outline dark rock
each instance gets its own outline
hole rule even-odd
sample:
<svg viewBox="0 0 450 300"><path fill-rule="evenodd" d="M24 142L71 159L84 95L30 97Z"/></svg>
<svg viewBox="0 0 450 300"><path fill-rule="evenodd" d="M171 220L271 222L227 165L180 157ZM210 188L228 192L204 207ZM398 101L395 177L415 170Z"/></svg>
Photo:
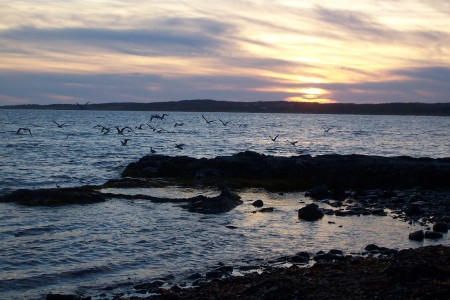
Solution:
<svg viewBox="0 0 450 300"><path fill-rule="evenodd" d="M324 213L320 210L317 204L311 203L302 208L298 210L298 217L301 219L308 221L315 221L323 217Z"/></svg>
<svg viewBox="0 0 450 300"><path fill-rule="evenodd" d="M388 214L383 210L385 209L382 208L374 208L370 210L370 212L372 215L385 216Z"/></svg>
<svg viewBox="0 0 450 300"><path fill-rule="evenodd" d="M409 239L418 241L422 241L424 238L424 234L423 230L419 230L409 234Z"/></svg>
<svg viewBox="0 0 450 300"><path fill-rule="evenodd" d="M260 267L258 266L241 266L240 265L239 270L244 271L248 271L260 269Z"/></svg>
<svg viewBox="0 0 450 300"><path fill-rule="evenodd" d="M439 239L443 237L443 234L438 232L432 231L426 231L424 235L425 239Z"/></svg>
<svg viewBox="0 0 450 300"><path fill-rule="evenodd" d="M397 194L393 191L384 191L382 195L382 198L387 199L392 198L397 196Z"/></svg>
<svg viewBox="0 0 450 300"><path fill-rule="evenodd" d="M314 187L310 190L305 193L305 196L313 198L317 200L322 200L330 197L330 192L327 186L323 185L319 185L321 186L316 186Z"/></svg>
<svg viewBox="0 0 450 300"><path fill-rule="evenodd" d="M206 278L208 279L217 278L221 278L223 274L223 272L215 270L211 271L210 271L206 273Z"/></svg>
<svg viewBox="0 0 450 300"><path fill-rule="evenodd" d="M312 258L316 261L324 261L335 260L339 260L344 258L343 252L339 250L333 249L326 253L322 251L320 251Z"/></svg>
<svg viewBox="0 0 450 300"><path fill-rule="evenodd" d="M134 285L133 288L139 290L150 290L152 289L161 287L165 282L161 280L156 280L151 282Z"/></svg>
<svg viewBox="0 0 450 300"><path fill-rule="evenodd" d="M314 157L307 155L303 155L291 157L276 157L247 151L230 156L225 156L208 159L204 158L199 159L182 156L173 157L160 155L151 155L143 157L137 162L129 164L121 175L125 177L169 178L178 179L185 183L189 182L194 183L197 174L205 174L201 178L201 183L219 186L225 183L232 187L263 186L274 188L299 189L311 189L311 195L320 199L329 196L322 186L330 186L341 199L343 189L353 189L360 190L372 188L377 188L381 191L377 196L386 199L392 196L391 192L382 192L400 188L413 188L417 186L422 186L426 188L445 187L450 186L450 160L445 158L441 159L402 157L387 157L356 155L321 155Z"/></svg>
<svg viewBox="0 0 450 300"><path fill-rule="evenodd" d="M66 188L44 189L33 190L25 189L19 189L7 195L0 197L0 202L14 202L25 205L38 206L46 206L72 204L88 204L101 202L106 200L105 196L101 193L88 188L80 187L76 188Z"/></svg>
<svg viewBox="0 0 450 300"><path fill-rule="evenodd" d="M300 263L304 264L309 262L310 256L308 252L300 252L292 256L290 260L295 263Z"/></svg>
<svg viewBox="0 0 450 300"><path fill-rule="evenodd" d="M344 256L344 253L340 250L336 249L333 249L329 250L329 254L330 253L334 255L340 256Z"/></svg>
<svg viewBox="0 0 450 300"><path fill-rule="evenodd" d="M436 222L433 226L433 231L437 232L446 233L448 232L448 224L444 222Z"/></svg>
<svg viewBox="0 0 450 300"><path fill-rule="evenodd" d="M195 280L203 277L202 276L200 273L196 273L192 274L185 279L191 280Z"/></svg>
<svg viewBox="0 0 450 300"><path fill-rule="evenodd" d="M174 285L170 288L170 292L171 291L175 293L179 293L182 292L183 289L178 285L176 284Z"/></svg>
<svg viewBox="0 0 450 300"><path fill-rule="evenodd" d="M380 251L381 249L382 248L375 244L370 244L368 245L364 248L364 249L369 252L374 251Z"/></svg>
<svg viewBox="0 0 450 300"><path fill-rule="evenodd" d="M216 197L210 198L203 196L199 196L193 201L187 205L182 206L192 212L202 213L207 214L214 214L227 212L233 209L237 206L242 204L243 202L238 195L228 191L222 191L220 195Z"/></svg>
<svg viewBox="0 0 450 300"><path fill-rule="evenodd" d="M267 208L263 208L258 211L263 213L267 212L273 212L274 210L274 208L272 207L265 207Z"/></svg>
<svg viewBox="0 0 450 300"><path fill-rule="evenodd" d="M418 215L422 213L422 209L420 205L414 204L410 204L410 206L405 210L405 214L408 216Z"/></svg>
<svg viewBox="0 0 450 300"><path fill-rule="evenodd" d="M252 205L256 207L263 207L264 204L262 200L257 200L253 202Z"/></svg>

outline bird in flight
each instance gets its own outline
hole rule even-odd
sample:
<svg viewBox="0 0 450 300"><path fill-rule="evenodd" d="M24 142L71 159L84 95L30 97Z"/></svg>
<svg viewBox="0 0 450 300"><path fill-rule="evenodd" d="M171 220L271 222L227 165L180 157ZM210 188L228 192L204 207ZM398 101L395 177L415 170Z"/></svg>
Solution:
<svg viewBox="0 0 450 300"><path fill-rule="evenodd" d="M89 101L87 102L83 105L80 105L77 101L77 106L82 110L87 109L87 105L91 102Z"/></svg>
<svg viewBox="0 0 450 300"><path fill-rule="evenodd" d="M277 135L274 137L269 136L269 137L273 142L277 141L275 140L280 136L278 135Z"/></svg>
<svg viewBox="0 0 450 300"><path fill-rule="evenodd" d="M181 150L183 150L185 145L186 144L176 144L175 147Z"/></svg>
<svg viewBox="0 0 450 300"><path fill-rule="evenodd" d="M150 152L153 154L155 154L157 151L152 148L151 146L150 148Z"/></svg>
<svg viewBox="0 0 450 300"><path fill-rule="evenodd" d="M21 132L27 132L31 135L32 135L31 130L28 128L19 128L16 133L17 135L24 134Z"/></svg>
<svg viewBox="0 0 450 300"><path fill-rule="evenodd" d="M123 139L125 140L121 141L122 146L126 146L129 140L130 142L130 139L129 139Z"/></svg>
<svg viewBox="0 0 450 300"><path fill-rule="evenodd" d="M165 117L169 115L167 114L163 113L165 114L159 115L157 114L151 115L150 122L154 119L158 119L163 120L164 118Z"/></svg>
<svg viewBox="0 0 450 300"><path fill-rule="evenodd" d="M325 133L326 131L327 133L332 129L333 129L332 125L331 127L327 127L323 126L322 127Z"/></svg>
<svg viewBox="0 0 450 300"><path fill-rule="evenodd" d="M184 126L184 123L175 123L174 127L183 126Z"/></svg>
<svg viewBox="0 0 450 300"><path fill-rule="evenodd" d="M135 130L136 129L142 130L143 129L142 126L146 125L144 124L140 124L139 126L135 126Z"/></svg>
<svg viewBox="0 0 450 300"><path fill-rule="evenodd" d="M229 121L225 122L220 119L219 120L223 125L224 126L228 126L226 125L230 122Z"/></svg>
<svg viewBox="0 0 450 300"><path fill-rule="evenodd" d="M60 124L53 120L53 124L54 122L56 124L58 128L63 128L63 126L67 123L64 123Z"/></svg>
<svg viewBox="0 0 450 300"><path fill-rule="evenodd" d="M287 141L294 146L296 146L296 144L300 141L299 140L295 141Z"/></svg>
<svg viewBox="0 0 450 300"><path fill-rule="evenodd" d="M126 129L130 132L134 132L130 127L126 126L122 128L118 127L120 126L115 126L116 130L117 128L118 134L124 134L124 132Z"/></svg>
<svg viewBox="0 0 450 300"><path fill-rule="evenodd" d="M202 117L206 122L208 124L209 124L215 121L216 120L207 120L203 114Z"/></svg>

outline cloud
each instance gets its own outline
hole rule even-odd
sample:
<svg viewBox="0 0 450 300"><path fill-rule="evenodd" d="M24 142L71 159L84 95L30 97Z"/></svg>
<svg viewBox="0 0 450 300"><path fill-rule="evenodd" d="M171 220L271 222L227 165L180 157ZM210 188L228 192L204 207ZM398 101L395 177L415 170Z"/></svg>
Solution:
<svg viewBox="0 0 450 300"><path fill-rule="evenodd" d="M342 102L367 103L394 102L450 102L450 85L447 83L450 82L450 68L440 67L425 67L423 68L413 68L401 70L395 70L388 73L386 80L361 82L348 84L342 83L324 84L319 87L329 90L337 101Z"/></svg>
<svg viewBox="0 0 450 300"><path fill-rule="evenodd" d="M121 52L142 55L156 54L161 55L175 55L206 52L225 49L229 45L230 41L224 38L234 30L233 26L226 23L204 18L167 18L155 20L149 24L147 28L116 29L112 28L48 28L22 27L0 31L0 39L11 42L9 47L11 52L13 43L32 43L44 48L56 48L65 53L74 50L69 46L74 44L77 48L84 47L96 47Z"/></svg>
<svg viewBox="0 0 450 300"><path fill-rule="evenodd" d="M319 21L329 25L335 28L334 35L340 35L341 38L352 40L356 39L365 41L376 42L384 42L392 44L398 44L407 43L422 47L428 47L431 43L433 44L446 42L450 39L450 35L446 32L424 28L423 30L415 29L406 29L400 30L376 21L372 15L362 12L357 12L346 10L340 10L317 7L314 11Z"/></svg>

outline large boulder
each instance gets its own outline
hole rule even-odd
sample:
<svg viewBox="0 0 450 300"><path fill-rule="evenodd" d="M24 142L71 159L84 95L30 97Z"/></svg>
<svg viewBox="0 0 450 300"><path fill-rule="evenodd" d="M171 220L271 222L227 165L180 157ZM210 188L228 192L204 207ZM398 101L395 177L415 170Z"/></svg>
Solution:
<svg viewBox="0 0 450 300"><path fill-rule="evenodd" d="M230 211L239 205L243 204L243 202L237 194L227 191L222 191L220 195L216 197L209 198L205 196L200 196L193 198L191 202L183 207L188 209L189 211L194 212L208 214L213 214L222 213Z"/></svg>
<svg viewBox="0 0 450 300"><path fill-rule="evenodd" d="M302 208L298 210L298 217L301 219L308 221L315 221L323 217L324 215L323 211L319 208L317 204L311 203Z"/></svg>

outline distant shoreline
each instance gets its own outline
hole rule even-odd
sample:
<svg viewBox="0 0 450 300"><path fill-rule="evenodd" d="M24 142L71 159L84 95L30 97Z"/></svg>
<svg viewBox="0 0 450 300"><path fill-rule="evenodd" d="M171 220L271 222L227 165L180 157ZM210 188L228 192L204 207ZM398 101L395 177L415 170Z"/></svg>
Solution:
<svg viewBox="0 0 450 300"><path fill-rule="evenodd" d="M44 110L84 110L107 111L146 111L187 112L217 112L240 113L284 113L307 114L341 114L364 115L401 115L424 116L450 116L450 103L394 103L372 104L349 104L341 103L329 104L307 103L276 101L244 102L222 101L204 99L206 100L186 100L166 102L138 103L129 102L115 103L94 103L81 107L76 104L55 104L43 105L33 104L0 106L0 109L21 109Z"/></svg>

